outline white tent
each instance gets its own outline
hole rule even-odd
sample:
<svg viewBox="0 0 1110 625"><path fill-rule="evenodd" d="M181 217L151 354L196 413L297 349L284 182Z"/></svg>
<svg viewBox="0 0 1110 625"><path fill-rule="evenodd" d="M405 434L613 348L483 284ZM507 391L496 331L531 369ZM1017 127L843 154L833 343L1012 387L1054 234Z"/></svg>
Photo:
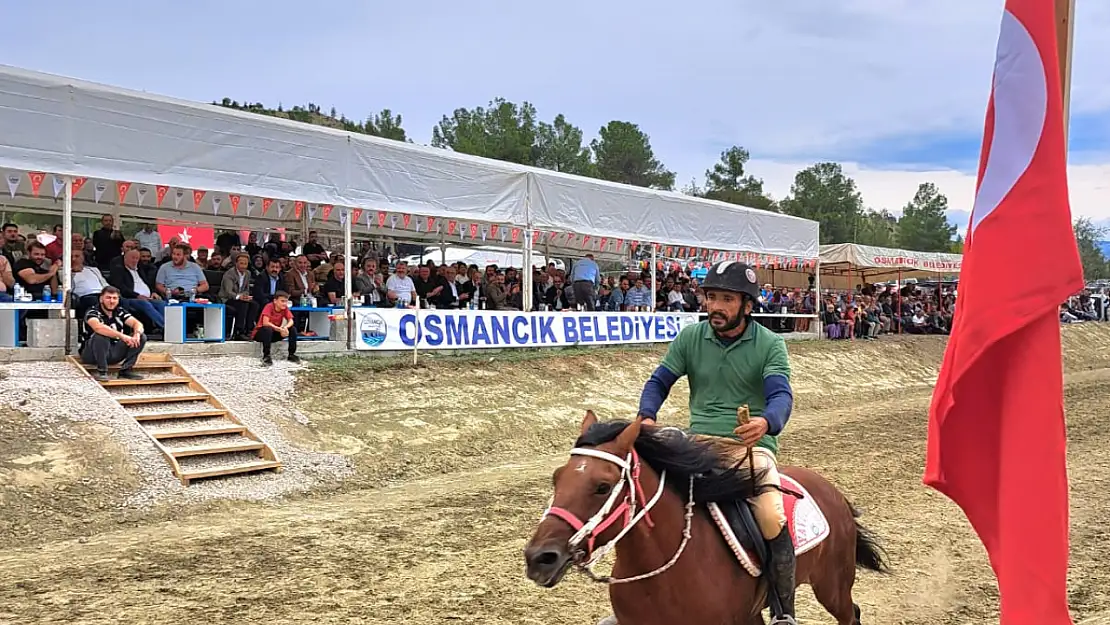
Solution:
<svg viewBox="0 0 1110 625"><path fill-rule="evenodd" d="M0 65L0 125L5 131L0 151L0 168L41 172L236 195L367 209L371 215L381 211L590 235L595 244L604 237L809 259L817 258L817 222L697 198L578 177L396 141L8 67ZM274 221L296 223L290 211ZM192 202L184 201L181 212L193 213ZM581 237L570 248L582 252ZM330 221L339 229L338 210ZM255 212L250 220L268 221Z"/></svg>
<svg viewBox="0 0 1110 625"><path fill-rule="evenodd" d="M958 275L962 264L962 255L958 254L904 250L847 243L821 245L820 261L822 280L826 285L838 288L853 288L857 284L894 279L919 278Z"/></svg>

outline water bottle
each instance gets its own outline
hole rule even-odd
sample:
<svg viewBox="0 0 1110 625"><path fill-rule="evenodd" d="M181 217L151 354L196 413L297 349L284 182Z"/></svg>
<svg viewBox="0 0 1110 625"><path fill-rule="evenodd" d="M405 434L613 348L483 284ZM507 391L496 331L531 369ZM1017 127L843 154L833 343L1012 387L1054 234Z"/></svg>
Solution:
<svg viewBox="0 0 1110 625"><path fill-rule="evenodd" d="M43 302L50 302L52 299L52 295L50 286L48 285L44 285L42 294Z"/></svg>

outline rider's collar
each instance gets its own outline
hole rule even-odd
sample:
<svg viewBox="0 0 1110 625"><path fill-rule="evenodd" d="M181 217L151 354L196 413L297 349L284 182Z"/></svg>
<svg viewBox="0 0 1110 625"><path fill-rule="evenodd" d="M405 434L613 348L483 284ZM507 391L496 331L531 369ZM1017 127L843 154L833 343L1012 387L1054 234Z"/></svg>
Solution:
<svg viewBox="0 0 1110 625"><path fill-rule="evenodd" d="M736 339L729 343L728 347L754 339L754 326L756 322L749 316L746 322L746 326L744 332ZM704 339L721 343L711 325L707 323Z"/></svg>

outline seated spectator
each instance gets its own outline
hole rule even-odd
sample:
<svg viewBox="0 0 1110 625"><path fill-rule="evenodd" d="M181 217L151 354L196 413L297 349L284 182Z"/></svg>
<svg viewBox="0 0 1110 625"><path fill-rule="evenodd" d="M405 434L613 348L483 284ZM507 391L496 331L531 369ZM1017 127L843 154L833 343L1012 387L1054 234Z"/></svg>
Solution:
<svg viewBox="0 0 1110 625"><path fill-rule="evenodd" d="M249 272L250 259L244 254L240 254L237 258L236 266L228 269L221 279L220 298L232 313L234 330L231 340L247 340L252 333L254 325L259 313L259 308L251 294L251 280Z"/></svg>
<svg viewBox="0 0 1110 625"><path fill-rule="evenodd" d="M416 290L413 280L408 275L408 267L406 262L398 262L395 268L395 273L386 281L387 297L391 305L395 305L399 304L405 306L415 304Z"/></svg>
<svg viewBox="0 0 1110 625"><path fill-rule="evenodd" d="M362 305L369 306L379 306L387 299L383 276L377 271L377 260L372 257L365 257L362 263L362 271L354 276L352 288L361 298Z"/></svg>
<svg viewBox="0 0 1110 625"><path fill-rule="evenodd" d="M262 361L264 365L272 365L271 346L276 337L278 341L287 338L289 342L288 361L292 363L299 363L300 359L296 356L297 336L297 330L293 322L293 316L289 306L289 294L279 291L274 294L272 301L263 308L254 331L253 338L257 341L262 343L263 353Z"/></svg>
<svg viewBox="0 0 1110 625"><path fill-rule="evenodd" d="M104 289L109 284L97 268L84 266L84 255L82 251L72 250L71 255L72 287L71 306L76 309L79 318L83 318L85 311L97 305Z"/></svg>
<svg viewBox="0 0 1110 625"><path fill-rule="evenodd" d="M666 310L674 312L680 312L684 310L685 306L685 299L680 285L676 283L671 283L669 291L666 295Z"/></svg>
<svg viewBox="0 0 1110 625"><path fill-rule="evenodd" d="M415 290L416 295L421 301L423 306L426 306L440 296L446 286L444 279L430 266L431 260L429 263L418 267L417 274L412 280Z"/></svg>
<svg viewBox="0 0 1110 625"><path fill-rule="evenodd" d="M6 256L0 254L0 302L9 302L13 300L12 292L15 282L11 264Z"/></svg>
<svg viewBox="0 0 1110 625"><path fill-rule="evenodd" d="M171 261L161 266L157 272L156 283L156 290L166 299L172 298L181 301L188 301L191 295L205 293L209 290L209 285L200 266L188 260L190 249L187 244L178 244L174 249L171 255Z"/></svg>
<svg viewBox="0 0 1110 625"><path fill-rule="evenodd" d="M337 306L341 305L341 300L345 295L345 273L346 269L344 263L336 263L330 273L321 290L325 305L330 306ZM352 298L356 295L352 278Z"/></svg>
<svg viewBox="0 0 1110 625"><path fill-rule="evenodd" d="M32 295L33 299L41 301L45 286L50 286L52 293L58 293L58 285L57 272L63 267L60 259L48 264L46 262L45 246L33 239L26 247L27 253L15 263L13 271L17 282Z"/></svg>
<svg viewBox="0 0 1110 625"><path fill-rule="evenodd" d="M430 301L438 308L445 309L465 308L467 296L463 293L457 280L456 266L447 264L444 268L444 274L439 280L440 293Z"/></svg>
<svg viewBox="0 0 1110 625"><path fill-rule="evenodd" d="M495 273L489 280L486 289L486 310L508 310L508 299L509 295L504 286L504 275L500 273Z"/></svg>
<svg viewBox="0 0 1110 625"><path fill-rule="evenodd" d="M196 264L203 269L208 268L209 251L206 247L202 247L197 249L196 254Z"/></svg>
<svg viewBox="0 0 1110 625"><path fill-rule="evenodd" d="M567 310L571 307L566 296L566 290L563 277L557 274L553 280L552 286L545 291L544 298L544 302L550 311L562 311Z"/></svg>
<svg viewBox="0 0 1110 625"><path fill-rule="evenodd" d="M108 372L109 365L120 364L119 378L135 380L143 378L132 370L147 342L142 324L120 306L119 290L111 286L106 286L98 298L98 303L86 312L80 327L78 351L83 363L97 365L96 380L109 381ZM131 329L131 334L124 333L124 329Z"/></svg>
<svg viewBox="0 0 1110 625"><path fill-rule="evenodd" d="M144 282L153 289L156 282L158 267L154 259L151 249L141 247L137 269Z"/></svg>
<svg viewBox="0 0 1110 625"><path fill-rule="evenodd" d="M21 259L25 256L27 251L25 242L21 240L18 225L9 222L4 224L2 228L4 238L3 243L3 247L0 251L7 259L12 267Z"/></svg>
<svg viewBox="0 0 1110 625"><path fill-rule="evenodd" d="M313 297L318 294L319 288L314 274L311 270L310 262L307 256L301 255L295 259L294 268L285 274L285 290L289 295L290 301L295 305L304 297Z"/></svg>
<svg viewBox="0 0 1110 625"><path fill-rule="evenodd" d="M46 252L47 258L51 261L62 259L64 252L63 245L64 227L60 224L56 224L53 228L52 233L55 238L50 244L46 245Z"/></svg>
<svg viewBox="0 0 1110 625"><path fill-rule="evenodd" d="M252 292L253 299L260 308L271 302L276 293L282 290L284 281L281 271L281 263L279 259L270 259L267 264L266 272L255 280Z"/></svg>
<svg viewBox="0 0 1110 625"><path fill-rule="evenodd" d="M110 275L111 270L123 264L123 256L132 250L139 250L141 247L136 239L129 239L124 241L123 241L120 255L112 258L103 272Z"/></svg>
<svg viewBox="0 0 1110 625"><path fill-rule="evenodd" d="M473 305L475 309L480 309L484 307L485 295L485 290L481 283L481 273L475 265L468 269L468 280L460 285L460 300L463 306L469 307Z"/></svg>
<svg viewBox="0 0 1110 625"><path fill-rule="evenodd" d="M122 305L131 312L147 317L158 331L164 330L165 322L164 312L165 301L156 289L154 279L150 275L151 266L144 273L141 262L141 251L130 250L124 255L122 264L113 268L107 281L119 290L122 298Z"/></svg>
<svg viewBox="0 0 1110 625"><path fill-rule="evenodd" d="M645 285L642 275L636 279L635 286L630 289L626 295L625 309L631 311L645 311L650 310L652 305L651 298L651 289Z"/></svg>

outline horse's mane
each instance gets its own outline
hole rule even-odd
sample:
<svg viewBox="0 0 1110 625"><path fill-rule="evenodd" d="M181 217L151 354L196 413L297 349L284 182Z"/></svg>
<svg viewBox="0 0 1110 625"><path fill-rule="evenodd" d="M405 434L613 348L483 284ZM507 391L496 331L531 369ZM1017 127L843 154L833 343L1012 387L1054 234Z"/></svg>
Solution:
<svg viewBox="0 0 1110 625"><path fill-rule="evenodd" d="M738 463L731 462L720 455L709 444L690 438L678 431L657 428L653 426L642 426L634 447L640 457L657 472L667 471L667 487L671 488L685 500L688 494L690 476L694 475L694 497L699 503L716 502L727 502L752 497L756 489L750 469L740 469ZM622 420L595 423L576 440L575 447L595 447L614 440L630 423ZM756 477L761 477L757 470Z"/></svg>

